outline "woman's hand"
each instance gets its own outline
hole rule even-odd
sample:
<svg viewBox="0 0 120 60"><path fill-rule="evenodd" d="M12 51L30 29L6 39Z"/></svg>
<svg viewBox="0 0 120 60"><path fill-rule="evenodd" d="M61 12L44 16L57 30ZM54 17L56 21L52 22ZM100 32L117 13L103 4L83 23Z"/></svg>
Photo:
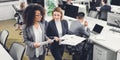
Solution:
<svg viewBox="0 0 120 60"><path fill-rule="evenodd" d="M35 42L34 45L35 49L36 48L40 47L40 43Z"/></svg>
<svg viewBox="0 0 120 60"><path fill-rule="evenodd" d="M61 40L57 37L54 37L55 41L59 41Z"/></svg>
<svg viewBox="0 0 120 60"><path fill-rule="evenodd" d="M53 43L53 40L49 39L48 40L47 39L48 43Z"/></svg>

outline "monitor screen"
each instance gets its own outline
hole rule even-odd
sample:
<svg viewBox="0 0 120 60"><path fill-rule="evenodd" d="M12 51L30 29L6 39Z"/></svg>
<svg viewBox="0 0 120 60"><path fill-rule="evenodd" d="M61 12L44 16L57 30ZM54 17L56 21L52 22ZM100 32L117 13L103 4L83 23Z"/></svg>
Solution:
<svg viewBox="0 0 120 60"><path fill-rule="evenodd" d="M20 1L18 0L0 0L0 3L5 2L16 1Z"/></svg>
<svg viewBox="0 0 120 60"><path fill-rule="evenodd" d="M120 6L120 1L119 3L120 0L111 0L111 5L116 5Z"/></svg>
<svg viewBox="0 0 120 60"><path fill-rule="evenodd" d="M93 29L92 31L96 32L97 33L101 33L101 32L103 28L104 27L98 24L96 24Z"/></svg>
<svg viewBox="0 0 120 60"><path fill-rule="evenodd" d="M120 14L110 13L108 13L107 22L108 25L118 27L120 28Z"/></svg>
<svg viewBox="0 0 120 60"><path fill-rule="evenodd" d="M65 10L64 16L65 15L73 18L77 18L76 17L78 13L78 7L76 6L70 5L66 5Z"/></svg>

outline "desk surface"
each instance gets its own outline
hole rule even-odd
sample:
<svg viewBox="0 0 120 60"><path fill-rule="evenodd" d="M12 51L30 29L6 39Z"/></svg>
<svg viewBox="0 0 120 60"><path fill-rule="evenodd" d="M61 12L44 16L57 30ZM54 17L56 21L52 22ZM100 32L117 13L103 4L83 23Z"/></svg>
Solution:
<svg viewBox="0 0 120 60"><path fill-rule="evenodd" d="M120 33L117 33L109 30L109 29L111 29L111 28L115 28L115 27L112 27L107 25L107 22L106 21L98 20L98 19L94 19L94 18L87 17L87 19L89 23L89 27L91 28L91 31L96 23L99 24L105 27L103 28L102 32L99 35L95 35L90 37L90 38L94 42L98 44L103 46L113 51L117 52L120 49ZM88 19L89 19L89 20ZM116 29L117 29L117 28Z"/></svg>
<svg viewBox="0 0 120 60"><path fill-rule="evenodd" d="M0 43L0 60L13 60L13 59L9 54L3 47Z"/></svg>
<svg viewBox="0 0 120 60"><path fill-rule="evenodd" d="M120 13L120 6L112 5L111 6L112 9L110 10L115 13Z"/></svg>
<svg viewBox="0 0 120 60"><path fill-rule="evenodd" d="M92 32L92 30L95 24L99 24L105 27L103 29L101 33L102 34L97 35L93 35L93 37L91 34L90 38L94 43L95 41L95 43L105 47L113 51L117 52L120 48L120 33L117 33L109 30L109 29L114 28L116 27L114 27L108 26L106 21L104 21L96 19L90 17L86 17L85 20L87 20L89 25L88 27L89 27ZM64 18L68 20L66 21L70 21L68 22L70 26L70 22L73 20L77 20L76 19L65 16ZM100 39L98 39L99 36Z"/></svg>

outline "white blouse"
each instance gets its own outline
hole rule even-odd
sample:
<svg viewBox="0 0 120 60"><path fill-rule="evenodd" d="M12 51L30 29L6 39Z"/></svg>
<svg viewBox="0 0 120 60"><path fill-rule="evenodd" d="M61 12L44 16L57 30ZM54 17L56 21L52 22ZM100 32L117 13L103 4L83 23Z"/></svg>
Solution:
<svg viewBox="0 0 120 60"><path fill-rule="evenodd" d="M42 42L42 29L40 28L40 24L38 28L38 29L33 26L34 36L35 34L35 42L39 42L38 43ZM43 54L43 46L38 47L40 48L36 48L36 57L38 57L38 56Z"/></svg>
<svg viewBox="0 0 120 60"><path fill-rule="evenodd" d="M55 20L55 22L57 29L59 36L60 37L62 37L62 25L60 20Z"/></svg>

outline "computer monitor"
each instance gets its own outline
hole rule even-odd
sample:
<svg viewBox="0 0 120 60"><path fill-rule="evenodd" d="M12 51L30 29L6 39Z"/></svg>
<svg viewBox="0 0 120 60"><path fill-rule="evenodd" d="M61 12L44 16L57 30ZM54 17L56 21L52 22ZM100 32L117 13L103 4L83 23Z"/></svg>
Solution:
<svg viewBox="0 0 120 60"><path fill-rule="evenodd" d="M74 18L76 18L76 15L77 17L79 7L71 5L69 5L67 4L65 8L65 12L64 15Z"/></svg>
<svg viewBox="0 0 120 60"><path fill-rule="evenodd" d="M111 0L111 5L115 5L120 6L120 1L119 3L120 0Z"/></svg>
<svg viewBox="0 0 120 60"><path fill-rule="evenodd" d="M0 0L0 3L5 2L16 1L20 1L18 0Z"/></svg>
<svg viewBox="0 0 120 60"><path fill-rule="evenodd" d="M108 13L107 22L107 24L111 26L118 27L120 28L120 14L110 13Z"/></svg>

